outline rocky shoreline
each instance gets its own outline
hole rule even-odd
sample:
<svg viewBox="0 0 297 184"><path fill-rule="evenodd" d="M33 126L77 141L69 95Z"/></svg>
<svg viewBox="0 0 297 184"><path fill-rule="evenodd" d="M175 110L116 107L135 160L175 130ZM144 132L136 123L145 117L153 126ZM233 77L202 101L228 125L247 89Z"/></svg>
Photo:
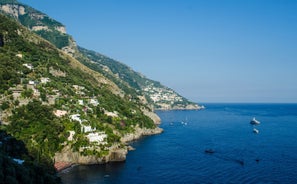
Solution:
<svg viewBox="0 0 297 184"><path fill-rule="evenodd" d="M111 147L108 155L101 158L99 158L95 156L85 156L79 155L81 154L77 152L73 152L71 148L67 146L63 148L61 152L55 154L55 165L54 165L57 171L60 172L63 170L68 168L75 164L89 165L96 164L102 164L110 162L121 162L126 160L126 154L127 156L129 150L134 149L129 146L129 142L139 139L144 136L159 134L163 132L163 129L157 127L153 129L151 129L136 127L134 133L131 133L126 135L121 138L121 142L127 145L125 147L121 147L118 145L114 145Z"/></svg>
<svg viewBox="0 0 297 184"><path fill-rule="evenodd" d="M64 147L61 152L55 154L55 169L59 172L70 167L74 165L83 165L102 164L110 162L122 162L126 160L126 156L130 150L134 150L134 148L129 145L129 142L137 140L143 137L162 133L163 129L157 126L156 128L152 129L145 128L141 128L137 125L134 132L125 135L120 139L121 143L125 145L124 147L119 144L112 145L109 150L109 154L103 157L89 156L84 156L77 152L73 152L69 146ZM204 106L193 105L189 105L189 106L182 108L177 107L173 109L157 109L160 110L201 110L205 108ZM161 121L158 115L151 111L147 111L143 110L144 114L151 118L155 123L157 125L159 125Z"/></svg>
<svg viewBox="0 0 297 184"><path fill-rule="evenodd" d="M157 127L153 129L143 128L136 126L134 132L124 135L120 140L124 147L119 144L114 144L109 150L109 154L103 157L89 156L84 156L77 152L73 152L69 146L64 147L61 152L55 154L55 169L59 172L70 167L74 165L83 165L102 164L110 162L122 162L126 160L127 153L131 150L135 149L129 145L129 142L137 140L143 137L162 133L163 129L157 126ZM192 105L188 105L187 107L179 108L177 107L173 109L157 109L160 110L201 110L205 108L204 106ZM155 122L156 126L160 124L161 120L158 115L151 111L147 111L143 110L144 114L151 118Z"/></svg>
<svg viewBox="0 0 297 184"><path fill-rule="evenodd" d="M190 104L192 105L182 106L176 106L169 108L157 108L154 110L164 111L179 110L201 110L205 109L205 106L201 105L202 106L198 105L195 104L195 105Z"/></svg>

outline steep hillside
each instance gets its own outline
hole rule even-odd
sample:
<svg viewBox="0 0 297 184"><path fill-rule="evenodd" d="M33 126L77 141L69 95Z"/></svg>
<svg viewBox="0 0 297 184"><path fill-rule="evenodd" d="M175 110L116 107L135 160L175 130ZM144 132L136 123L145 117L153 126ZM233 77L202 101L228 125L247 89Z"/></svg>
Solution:
<svg viewBox="0 0 297 184"><path fill-rule="evenodd" d="M201 107L178 94L173 90L155 81L149 79L139 73L135 72L129 67L124 64L98 53L77 46L74 40L66 32L65 26L42 13L26 5L21 4L14 0L0 0L1 11L15 18L25 26L36 33L49 41L69 55L74 57L83 64L94 70L99 72L107 78L115 83L120 89L129 94L132 99L138 99L145 103L149 103L151 108L156 109L200 109Z"/></svg>
<svg viewBox="0 0 297 184"><path fill-rule="evenodd" d="M2 12L7 14L15 18L23 24L24 26L33 31L44 38L48 40L61 49L70 45L71 39L71 38L66 32L65 26L59 22L49 17L43 13L28 6L17 2L16 0L0 0L0 8Z"/></svg>
<svg viewBox="0 0 297 184"><path fill-rule="evenodd" d="M111 81L100 74L89 69L73 58L65 54L50 43L34 34L14 20L0 14L0 90L0 113L1 129L5 129L11 135L24 142L29 153L37 163L52 163L56 161L72 163L101 163L116 160L124 160L127 152L126 138L132 135L139 136L147 134L160 133L161 131L147 115L150 111L141 101L131 100L130 96L120 89Z"/></svg>
<svg viewBox="0 0 297 184"><path fill-rule="evenodd" d="M173 90L163 85L159 82L151 80L147 78L143 75L134 71L126 65L103 55L86 49L81 47L78 47L79 50L86 59L77 57L77 59L90 68L101 73L105 76L113 81L125 91L131 88L135 89L139 98L144 100L153 106L154 109L199 109L200 107L196 104L191 102L185 98L178 94Z"/></svg>

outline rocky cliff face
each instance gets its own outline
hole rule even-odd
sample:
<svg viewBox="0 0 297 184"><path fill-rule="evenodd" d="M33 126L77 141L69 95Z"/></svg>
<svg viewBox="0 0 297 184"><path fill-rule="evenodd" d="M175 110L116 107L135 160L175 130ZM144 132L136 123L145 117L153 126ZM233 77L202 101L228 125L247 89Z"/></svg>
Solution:
<svg viewBox="0 0 297 184"><path fill-rule="evenodd" d="M70 35L66 34L66 29L64 25L57 21L51 18L45 14L30 7L26 5L19 3L16 1L7 2L7 1L0 0L0 12L1 12L14 18L26 27L37 34L51 42L60 49L64 49L68 53L72 54L76 47L74 40L72 39Z"/></svg>
<svg viewBox="0 0 297 184"><path fill-rule="evenodd" d="M56 153L54 159L56 163L61 162L73 164L82 164L86 165L93 164L101 164L109 162L115 162L124 161L126 160L126 156L128 152L126 148L117 148L115 147L110 149L109 153L108 155L103 157L91 156L84 156L77 152L73 152L71 148L68 147L64 147L62 151L58 153Z"/></svg>
<svg viewBox="0 0 297 184"><path fill-rule="evenodd" d="M29 7L25 5L22 5L18 3L19 4L4 4L0 5L0 10L1 10L5 13L12 16L17 19L21 19L25 16L29 17L32 20L34 20L34 22L29 23L28 27L33 31L37 31L44 30L51 31L51 26L53 26L54 29L62 34L66 34L66 28L60 23L50 18L46 15L38 11L32 11L32 8ZM48 23L44 22L46 21L50 21ZM49 25L52 24L54 24L53 25Z"/></svg>
<svg viewBox="0 0 297 184"><path fill-rule="evenodd" d="M142 137L143 136L153 135L162 133L163 131L164 130L158 127L154 128L155 129L151 129L136 127L134 133L127 134L122 137L121 140L124 144L125 143L135 140L136 140Z"/></svg>
<svg viewBox="0 0 297 184"><path fill-rule="evenodd" d="M55 162L64 162L72 164L100 164L110 162L116 162L125 161L126 159L126 155L128 154L129 146L121 147L120 144L116 144L109 148L109 150L108 155L102 157L94 156L84 156L77 152L73 152L73 150L68 146L64 147L62 151L57 153L56 153L54 158ZM140 138L144 136L159 134L163 132L163 129L159 128L159 127L152 129L151 129L136 127L134 133L127 134L120 139L122 143L127 145L127 143Z"/></svg>
<svg viewBox="0 0 297 184"><path fill-rule="evenodd" d="M1 10L6 13L13 16L13 17L18 18L19 18L19 15L23 15L27 12L25 12L25 7L21 5L15 4L3 4L5 5L1 5Z"/></svg>

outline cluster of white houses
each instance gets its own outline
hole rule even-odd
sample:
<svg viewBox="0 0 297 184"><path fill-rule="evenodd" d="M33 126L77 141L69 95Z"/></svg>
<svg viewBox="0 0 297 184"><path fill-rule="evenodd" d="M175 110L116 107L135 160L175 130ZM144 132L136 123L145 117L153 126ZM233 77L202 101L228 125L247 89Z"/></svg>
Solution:
<svg viewBox="0 0 297 184"><path fill-rule="evenodd" d="M75 123L79 123L81 127L81 131L86 134L87 134L86 136L89 140L90 142L95 143L102 144L106 144L105 138L106 140L107 136L104 132L100 132L96 131L96 128L93 128L89 125L87 125L83 124L87 122L87 120L81 119L81 118L80 114L73 114L69 116L70 120ZM68 112L63 110L58 110L54 111L54 113L57 117L61 117L67 115ZM68 141L72 141L75 134L75 131L69 131L70 134L68 138Z"/></svg>
<svg viewBox="0 0 297 184"><path fill-rule="evenodd" d="M170 107L174 102L178 102L183 101L182 97L177 95L173 90L169 89L167 89L156 87L152 84L150 85L149 85L145 88L142 90L146 93L147 93L154 102L156 104L165 109Z"/></svg>
<svg viewBox="0 0 297 184"><path fill-rule="evenodd" d="M107 136L104 132L100 132L93 128L89 125L84 125L87 124L87 120L85 120L81 119L80 114L73 114L69 116L69 119L75 123L77 122L80 123L81 129L82 132L85 133L90 142L95 143L102 144L106 144L106 140ZM30 99L24 99L20 98L21 94L24 90L23 85L18 85L15 87L9 89L12 91L14 99L19 99L20 103L20 105L24 105L28 103L29 103ZM50 82L50 78L43 78L43 77L37 82L32 80L28 81L28 83L27 88L33 90L33 97L37 97L37 99L40 95L40 92L35 87L39 82L41 83L45 83ZM55 90L56 95L48 95L47 97L49 105L50 104L54 104L56 99L60 97L59 91ZM60 117L66 116L69 112L65 110L60 110L58 109L53 112L55 116ZM99 103L97 99L93 98L88 98L86 106L87 105L91 105L95 106L99 105ZM74 85L73 86L74 90L81 95L84 88L80 86ZM69 141L72 141L75 134L75 132L73 131L68 131L70 132L70 136L68 138ZM81 99L77 101L79 105L84 106L86 101ZM111 112L107 112L105 113L109 116L117 116L117 113Z"/></svg>
<svg viewBox="0 0 297 184"><path fill-rule="evenodd" d="M167 101L182 101L182 97L175 94L173 90L161 88L155 87L152 85L148 85L147 87L143 89L146 92L150 94L151 95L149 95L154 102Z"/></svg>
<svg viewBox="0 0 297 184"><path fill-rule="evenodd" d="M69 117L72 121L80 123L81 127L81 131L84 133L87 133L86 137L88 138L90 142L101 144L106 144L105 138L106 140L107 136L104 132L96 132L96 128L93 128L89 125L84 125L84 122L87 122L87 120L82 120L80 116L80 114L72 114L74 115L70 115ZM73 136L75 133L74 131L70 131L70 136L68 138L69 141L71 141L73 140Z"/></svg>

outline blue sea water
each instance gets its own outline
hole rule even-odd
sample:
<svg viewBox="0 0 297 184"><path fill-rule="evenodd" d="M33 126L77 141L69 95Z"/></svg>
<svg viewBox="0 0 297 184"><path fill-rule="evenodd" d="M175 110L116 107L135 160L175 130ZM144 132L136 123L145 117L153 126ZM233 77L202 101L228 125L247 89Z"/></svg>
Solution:
<svg viewBox="0 0 297 184"><path fill-rule="evenodd" d="M63 182L72 184L81 183L99 184L104 183L168 183L172 184L179 183L297 183L297 104L206 104L206 109L199 111L194 110L190 111L157 111L158 115L161 117L162 121L161 127L164 129L164 133L157 135L145 137L130 144L137 149L128 153L126 162L120 163L113 163L101 165L85 166L77 166L60 174ZM259 134L252 133L253 127L249 122L254 116L262 123L256 127L259 131ZM211 149L215 152L211 154L205 152L206 149Z"/></svg>

